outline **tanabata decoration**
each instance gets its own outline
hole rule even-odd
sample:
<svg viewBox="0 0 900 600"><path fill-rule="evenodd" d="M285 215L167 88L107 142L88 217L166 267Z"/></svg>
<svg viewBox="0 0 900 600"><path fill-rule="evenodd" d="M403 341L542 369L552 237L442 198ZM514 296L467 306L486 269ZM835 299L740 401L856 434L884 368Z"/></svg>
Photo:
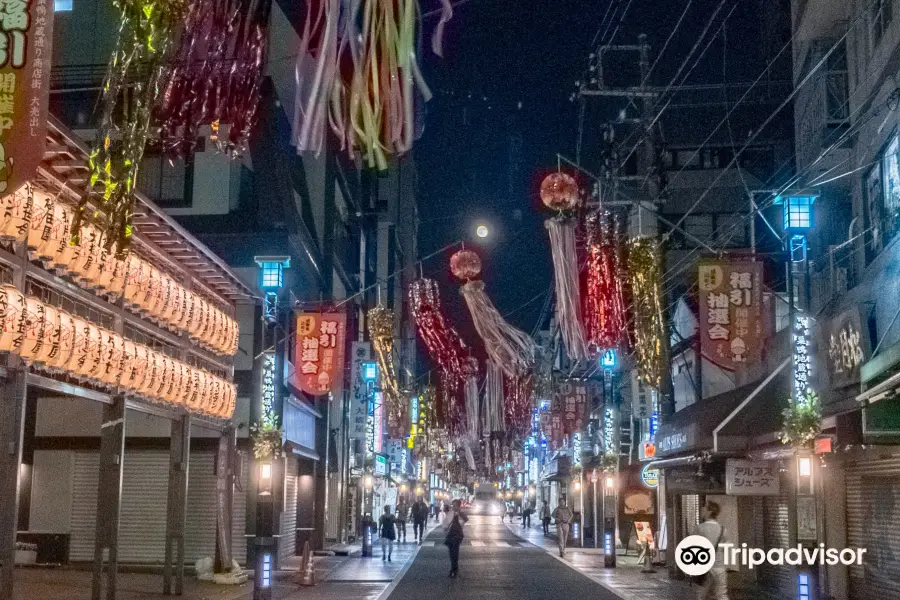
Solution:
<svg viewBox="0 0 900 600"><path fill-rule="evenodd" d="M467 351L466 346L456 329L448 323L441 309L439 286L435 280L423 278L412 283L409 293L412 313L417 326L417 330L431 357L441 369L441 382L444 392L450 399L459 397L461 387L465 380L464 368L467 360Z"/></svg>
<svg viewBox="0 0 900 600"><path fill-rule="evenodd" d="M174 28L183 22L186 0L114 0L113 5L120 10L118 37L111 56L100 99L100 117L96 143L89 156L90 182L91 192L82 198L75 213L72 235L76 243L80 238L82 227L88 217L93 217L103 236L104 247L124 257L133 232L132 215L138 172L151 131L151 113L159 94L164 62L175 37Z"/></svg>
<svg viewBox="0 0 900 600"><path fill-rule="evenodd" d="M560 213L544 222L549 233L553 260L556 303L556 315L568 357L575 361L587 358L587 347L581 319L581 307L578 260L576 246L576 221L571 212L581 206L582 202L577 184L572 176L558 171L546 177L541 186L541 200L549 208Z"/></svg>
<svg viewBox="0 0 900 600"><path fill-rule="evenodd" d="M638 375L641 381L650 387L659 388L665 368L663 355L664 329L661 282L661 254L658 244L653 238L639 237L629 241L628 270L630 275L634 322L634 348L637 361Z"/></svg>
<svg viewBox="0 0 900 600"><path fill-rule="evenodd" d="M474 357L470 357L467 362L466 373L466 379L464 385L464 404L465 428L462 433L466 440L473 442L477 440L479 436L479 397L478 374L478 361Z"/></svg>
<svg viewBox="0 0 900 600"><path fill-rule="evenodd" d="M611 214L607 212L590 214L587 219L587 257L584 308L584 319L587 342L595 352L599 354L608 349L617 348L627 341L627 323L623 289L620 274L620 247L616 223Z"/></svg>
<svg viewBox="0 0 900 600"><path fill-rule="evenodd" d="M512 377L529 369L533 362L536 349L533 340L523 332L515 328L504 320L486 293L483 281L472 279L480 273L481 267L479 258L474 252L467 250L460 250L451 257L451 269L454 275L465 282L460 289L465 300L477 331L483 342L488 356L507 376Z"/></svg>
<svg viewBox="0 0 900 600"><path fill-rule="evenodd" d="M521 441L529 435L531 427L534 381L532 373L528 372L513 378L505 378L505 401L504 405L507 440Z"/></svg>
<svg viewBox="0 0 900 600"><path fill-rule="evenodd" d="M482 431L486 434L505 431L504 404L504 384L503 373L493 361L487 360L486 367L485 392L483 407Z"/></svg>
<svg viewBox="0 0 900 600"><path fill-rule="evenodd" d="M210 140L221 150L236 156L245 150L251 129L255 121L268 43L267 32L272 0L193 0L188 6L181 35L163 72L161 84L163 91L154 113L161 125L160 136L161 151L168 155L188 155L194 151L201 132L199 127L210 127Z"/></svg>
<svg viewBox="0 0 900 600"><path fill-rule="evenodd" d="M362 0L351 2L343 0L308 0L306 17L295 68L297 82L293 134L298 151L320 152L324 144L326 121L340 141L341 147L352 155L361 156L368 166L382 170L387 168L389 155L401 155L411 149L415 133L415 90L427 101L432 96L420 72L415 53L419 15L418 0Z"/></svg>
<svg viewBox="0 0 900 600"><path fill-rule="evenodd" d="M400 389L394 362L393 351L393 340L394 318L391 310L379 306L369 310L367 314L368 326L372 346L379 368L386 426L389 430L394 431L406 426L402 421L403 411L403 398Z"/></svg>

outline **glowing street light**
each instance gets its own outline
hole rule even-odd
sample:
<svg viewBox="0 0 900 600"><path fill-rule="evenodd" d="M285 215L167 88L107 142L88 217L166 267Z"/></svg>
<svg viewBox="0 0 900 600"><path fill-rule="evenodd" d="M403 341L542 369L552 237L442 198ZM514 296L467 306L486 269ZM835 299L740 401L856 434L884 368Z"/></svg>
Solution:
<svg viewBox="0 0 900 600"><path fill-rule="evenodd" d="M483 224L479 224L476 228L476 236L483 239L488 237L490 232L487 226Z"/></svg>

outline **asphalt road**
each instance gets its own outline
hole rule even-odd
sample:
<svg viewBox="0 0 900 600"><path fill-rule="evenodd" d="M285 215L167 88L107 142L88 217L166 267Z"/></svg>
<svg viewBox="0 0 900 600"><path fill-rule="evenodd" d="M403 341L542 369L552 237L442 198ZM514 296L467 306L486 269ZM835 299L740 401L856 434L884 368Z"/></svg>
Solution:
<svg viewBox="0 0 900 600"><path fill-rule="evenodd" d="M464 600L571 600L575 598L590 598L594 600L618 600L617 596L539 548L528 543L515 535L501 523L498 514L472 514L465 528L465 538L461 550L459 577L455 579L448 578L449 562L447 547L443 545L443 533L437 529L430 535L409 568L386 600L434 600L446 598Z"/></svg>

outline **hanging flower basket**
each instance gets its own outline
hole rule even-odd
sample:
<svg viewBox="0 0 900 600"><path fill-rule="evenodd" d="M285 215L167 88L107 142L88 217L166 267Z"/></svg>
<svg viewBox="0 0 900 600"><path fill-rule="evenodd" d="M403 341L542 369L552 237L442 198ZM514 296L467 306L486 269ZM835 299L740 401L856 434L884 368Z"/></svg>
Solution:
<svg viewBox="0 0 900 600"><path fill-rule="evenodd" d="M277 459L281 457L283 446L282 442L283 438L281 429L271 422L265 422L251 426L251 441L255 458L259 460L268 459Z"/></svg>
<svg viewBox="0 0 900 600"><path fill-rule="evenodd" d="M783 444L793 446L797 448L807 448L811 446L814 440L821 432L821 422L822 416L820 404L816 393L808 393L805 402L793 402L789 399L789 406L782 411L783 427L779 436Z"/></svg>
<svg viewBox="0 0 900 600"><path fill-rule="evenodd" d="M601 463L603 472L608 473L613 473L617 472L619 465L619 456L614 453L604 453L601 459Z"/></svg>

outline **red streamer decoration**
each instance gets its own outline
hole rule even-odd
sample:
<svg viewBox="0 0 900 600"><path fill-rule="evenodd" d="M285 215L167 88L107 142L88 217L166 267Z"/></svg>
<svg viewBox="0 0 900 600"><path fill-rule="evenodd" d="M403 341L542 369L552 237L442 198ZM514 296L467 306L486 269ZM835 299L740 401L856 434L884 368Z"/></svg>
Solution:
<svg viewBox="0 0 900 600"><path fill-rule="evenodd" d="M627 338L627 324L623 290L619 275L620 261L620 247L615 219L608 212L591 214L587 220L587 234L588 238L586 288L584 307L585 330L588 343L597 354L607 349L619 347Z"/></svg>
<svg viewBox="0 0 900 600"><path fill-rule="evenodd" d="M210 139L224 151L239 153L245 149L256 117L267 47L267 30L272 0L196 0L190 3L180 41L163 79L163 95L156 112L161 125L161 150L169 155L187 155L195 149L200 127L210 126L212 134ZM220 128L229 125L227 139L219 138Z"/></svg>
<svg viewBox="0 0 900 600"><path fill-rule="evenodd" d="M412 312L417 326L417 330L431 357L441 369L441 378L445 399L444 413L448 417L452 433L454 428L465 429L465 408L462 396L462 388L470 369L467 347L457 331L446 320L441 309L439 288L436 281L429 279L419 279L410 285L410 296ZM477 374L477 363L474 370Z"/></svg>

